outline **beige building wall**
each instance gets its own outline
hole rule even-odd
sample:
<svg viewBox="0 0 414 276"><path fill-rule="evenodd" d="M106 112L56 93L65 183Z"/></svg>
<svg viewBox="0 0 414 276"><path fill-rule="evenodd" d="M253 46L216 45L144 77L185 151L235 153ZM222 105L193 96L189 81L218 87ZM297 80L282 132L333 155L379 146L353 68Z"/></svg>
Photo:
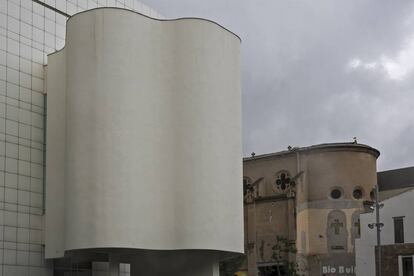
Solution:
<svg viewBox="0 0 414 276"><path fill-rule="evenodd" d="M277 233L281 236L288 236L288 229L286 226L288 222L288 216L287 218L288 210L287 201L276 201L274 202L264 202L256 205L256 228L257 254L258 252L257 261L260 262L267 262L271 259L273 251L272 248L276 241L276 237L273 233Z"/></svg>
<svg viewBox="0 0 414 276"><path fill-rule="evenodd" d="M276 180L276 174L278 171L274 168L283 168L288 171L293 173L297 171L296 162L296 155L286 155L281 158L271 159L258 159L253 162L244 162L244 177L249 178L252 183L263 177L263 180L258 184L257 188L258 196L261 197L265 197L277 194L283 194L283 192L275 188L274 183L275 178Z"/></svg>
<svg viewBox="0 0 414 276"><path fill-rule="evenodd" d="M297 187L298 201L298 221L303 211L308 213L303 216L308 218L309 223L313 227L304 227L302 223L297 232L297 236L302 237L302 231L306 234L305 239L308 239L306 247L302 245L302 240L298 239L298 246L299 252L307 254L320 254L327 253L327 249L326 231L328 214L335 209L340 209L346 214L346 221L351 222L353 214L358 210L363 210L362 202L366 200L371 200L370 193L376 183L376 156L365 151L356 151L352 148L347 151L323 151L309 152L305 154L301 154L301 162L306 159L306 180L303 184L308 194L307 201L303 200L307 197L300 197L301 191L301 187ZM352 223L347 223L346 226L348 235L347 253L353 253L352 227ZM343 196L339 199L331 199L330 194L331 190L336 187L340 188L343 192ZM355 188L361 188L363 193L363 197L357 200L352 195ZM302 248L306 248L306 252L302 252Z"/></svg>
<svg viewBox="0 0 414 276"><path fill-rule="evenodd" d="M327 265L339 272L339 267L354 271L354 241L359 235L359 213L364 210L364 201L371 200L370 193L376 183L376 160L379 155L378 151L368 146L354 143L338 143L336 144L325 144L302 148L292 148L287 151L251 157L244 159L244 180L252 184L254 191L245 194L245 208L250 209L250 215L254 210L254 218L247 216L246 221L250 230L254 228L254 232L248 232L246 239L251 249L247 259L255 259L255 262L249 261L249 275L257 275L257 266L275 265L275 261L271 257L271 247L274 243L276 236L282 236L296 241L297 254L295 258L289 257L290 261L298 262L306 275L319 275ZM283 191L280 187L280 176L283 172L290 180L290 184ZM276 214L272 206L278 206L277 219L269 221L270 214ZM341 194L337 199L332 198L331 192L337 188ZM356 198L354 192L358 189L362 194ZM262 244L267 245L267 250L263 255Z"/></svg>
<svg viewBox="0 0 414 276"><path fill-rule="evenodd" d="M309 191L308 201L326 200L329 196L330 191L334 186L338 186L342 188L344 192L344 200L353 200L352 193L354 188L358 186L362 187L364 194L362 200L370 200L369 194L373 186L376 182L376 157L365 151L356 151L351 148L349 151L332 151L310 152L303 157L307 159L307 183Z"/></svg>
<svg viewBox="0 0 414 276"><path fill-rule="evenodd" d="M327 248L328 246L326 234L326 230L328 222L328 217L329 213L338 209L308 209L303 211L298 214L297 221L298 222L297 233L299 238L302 231L307 234L305 240L305 246L302 239L298 239L297 243L298 253L307 255L322 254L327 254ZM345 253L354 253L354 242L349 234L353 231L353 225L348 222L346 226L347 238L347 249ZM346 214L346 221L350 222L354 213L355 212L361 210L361 208L351 208L349 209L340 209Z"/></svg>

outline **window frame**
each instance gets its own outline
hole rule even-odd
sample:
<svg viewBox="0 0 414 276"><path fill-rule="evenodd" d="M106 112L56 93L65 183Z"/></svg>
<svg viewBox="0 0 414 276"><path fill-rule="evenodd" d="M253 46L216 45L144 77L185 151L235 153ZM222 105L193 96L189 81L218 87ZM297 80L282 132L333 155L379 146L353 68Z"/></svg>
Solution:
<svg viewBox="0 0 414 276"><path fill-rule="evenodd" d="M396 217L393 217L394 233L394 243L396 244L400 244L405 242L404 239L404 217L406 216L400 216Z"/></svg>
<svg viewBox="0 0 414 276"><path fill-rule="evenodd" d="M335 186L331 187L329 191L328 198L332 200L339 200L344 198L345 194L343 188L339 186ZM338 190L340 192L340 196L337 198L333 197L332 194L335 190Z"/></svg>

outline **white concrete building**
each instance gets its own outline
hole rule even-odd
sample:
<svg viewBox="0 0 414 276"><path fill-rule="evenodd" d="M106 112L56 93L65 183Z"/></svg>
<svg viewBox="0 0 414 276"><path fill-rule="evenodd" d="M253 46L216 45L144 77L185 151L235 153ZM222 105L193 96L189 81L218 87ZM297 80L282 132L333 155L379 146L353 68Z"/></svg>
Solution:
<svg viewBox="0 0 414 276"><path fill-rule="evenodd" d="M413 275L414 241L414 188L404 188L390 197L385 199L381 202L384 206L380 212L381 222L385 224L381 231L382 251L382 275L396 275L400 276ZM355 240L356 264L356 275L360 276L375 275L376 268L375 257L375 250L377 242L375 229L370 229L367 224L375 223L375 213L360 214L361 238ZM383 193L383 197L388 195Z"/></svg>
<svg viewBox="0 0 414 276"><path fill-rule="evenodd" d="M239 38L215 23L206 20L188 19L173 21L154 20L164 17L136 0L0 0L0 275L85 275L107 275L109 269L116 274L129 274L130 267L143 275L163 275L181 267L204 269L203 275L215 275L218 261L225 252L243 252L242 223L242 193L233 192L241 180ZM48 59L47 55L62 49L66 42L66 20L76 13L100 7L115 7L137 11L141 14L119 9L97 10L77 15L69 20L66 47ZM48 127L54 132L45 132L46 114ZM48 78L46 83L44 68L47 64ZM46 86L49 105L46 110ZM51 194L45 199L45 189ZM182 264L174 268L169 263ZM153 251L163 249L182 251ZM61 102L63 95L68 102ZM53 149L46 153L45 147Z"/></svg>

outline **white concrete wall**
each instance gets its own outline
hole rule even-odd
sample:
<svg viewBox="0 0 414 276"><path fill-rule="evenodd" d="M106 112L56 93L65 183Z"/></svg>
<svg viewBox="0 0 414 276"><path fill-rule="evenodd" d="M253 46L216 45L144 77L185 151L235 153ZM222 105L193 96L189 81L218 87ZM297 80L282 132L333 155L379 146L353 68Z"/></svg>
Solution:
<svg viewBox="0 0 414 276"><path fill-rule="evenodd" d="M214 23L199 19L184 19L169 21L154 20L130 11L118 9L98 9L73 16L68 22L66 47L60 52L49 56L50 64L47 71L48 115L46 205L46 258L61 257L65 250L110 247L151 249L208 249L243 253L243 213L241 184L242 178L240 63L239 39L233 34Z"/></svg>
<svg viewBox="0 0 414 276"><path fill-rule="evenodd" d="M380 214L381 222L385 224L381 232L381 241L383 245L387 245L394 244L394 224L393 217L397 217L404 216L404 243L414 243L414 189L383 201L384 207L381 209ZM356 252L356 275L364 276L369 275L375 275L375 257L376 235L376 229L372 229L368 228L368 224L375 223L375 212L373 213L368 213L360 215L361 231L361 238L355 240Z"/></svg>

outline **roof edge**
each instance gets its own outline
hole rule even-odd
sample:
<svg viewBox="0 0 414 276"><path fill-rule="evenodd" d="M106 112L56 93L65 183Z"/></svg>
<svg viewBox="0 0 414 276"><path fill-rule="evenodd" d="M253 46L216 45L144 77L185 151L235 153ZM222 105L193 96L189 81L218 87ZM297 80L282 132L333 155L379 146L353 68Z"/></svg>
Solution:
<svg viewBox="0 0 414 276"><path fill-rule="evenodd" d="M89 9L82 11L78 12L72 15L67 19L66 23L70 21L70 19L79 15L89 12L99 10L112 9L116 10L120 10L137 14L152 20L163 22L170 22L188 20L196 20L205 21L213 24L219 27L223 30L227 32L237 38L240 42L241 44L242 40L241 37L232 31L220 24L212 20L204 18L196 17L180 17L171 19L167 19L155 18L136 11L124 8L116 7L98 7L96 8ZM62 51L66 46L66 38L65 40L65 45L60 49L53 52L49 54L46 55L48 56L53 55L54 53ZM67 27L66 30L67 32Z"/></svg>
<svg viewBox="0 0 414 276"><path fill-rule="evenodd" d="M244 157L242 161L251 161L259 159L265 159L287 155L301 152L322 151L341 151L345 150L367 152L371 154L377 159L380 155L380 151L374 148L367 145L349 142L342 143L326 143L320 144L304 147L294 147L288 150L265 154L249 157Z"/></svg>
<svg viewBox="0 0 414 276"><path fill-rule="evenodd" d="M379 171L376 173L390 173L400 171L409 170L413 170L414 168L414 166L406 166L404 167L398 168L388 169L383 171Z"/></svg>

